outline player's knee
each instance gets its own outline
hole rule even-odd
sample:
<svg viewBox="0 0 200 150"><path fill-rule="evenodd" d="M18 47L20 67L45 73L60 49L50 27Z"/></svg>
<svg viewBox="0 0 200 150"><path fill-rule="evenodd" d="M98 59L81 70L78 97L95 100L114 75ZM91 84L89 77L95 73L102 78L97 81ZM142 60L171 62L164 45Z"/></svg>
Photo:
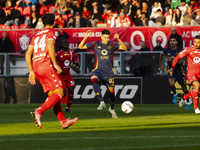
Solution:
<svg viewBox="0 0 200 150"><path fill-rule="evenodd" d="M195 90L199 90L199 87L200 85L198 81L194 81L192 85L193 85L193 87Z"/></svg>
<svg viewBox="0 0 200 150"><path fill-rule="evenodd" d="M97 83L98 82L98 78L94 77L92 78L91 79L92 84L93 83Z"/></svg>

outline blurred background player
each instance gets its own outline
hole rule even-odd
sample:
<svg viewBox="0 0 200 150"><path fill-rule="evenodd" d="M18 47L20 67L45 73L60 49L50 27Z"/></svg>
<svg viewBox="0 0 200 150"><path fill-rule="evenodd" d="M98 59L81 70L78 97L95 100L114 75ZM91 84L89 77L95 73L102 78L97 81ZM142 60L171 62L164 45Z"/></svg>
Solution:
<svg viewBox="0 0 200 150"><path fill-rule="evenodd" d="M42 21L45 27L46 28L35 35L34 35L28 48L25 58L28 66L29 72L29 82L33 85L37 84L36 83L36 78L41 84L43 88L44 93L48 92L48 97L44 103L42 105L31 112L35 120L36 125L40 128L42 128L41 121L42 113L46 111L48 109L52 107L53 107L55 113L60 123L60 126L64 129L68 128L71 125L75 123L78 119L78 118L71 119L66 119L63 114L60 102L63 96L63 91L61 82L59 76L58 76L62 71L58 64L57 64L55 56L55 42L57 38L57 32L53 29L55 18L54 14L47 14L42 17ZM31 57L33 53L33 60L31 60Z"/></svg>
<svg viewBox="0 0 200 150"><path fill-rule="evenodd" d="M192 86L194 88L188 94L184 95L183 99L179 102L179 106L181 107L185 104L185 100L191 97L192 97L193 101L194 109L195 114L200 114L200 111L198 107L199 94L199 90L200 82L199 84L200 76L200 35L196 35L194 39L194 45L188 47L177 55L177 56L174 60L171 69L167 72L170 74L174 72L176 67L179 60L186 56L187 56L187 75L186 75L188 80Z"/></svg>
<svg viewBox="0 0 200 150"><path fill-rule="evenodd" d="M183 67L184 60L182 58L178 63L174 70L173 74L168 76L169 84L170 84L170 88L174 95L173 98L173 103L176 104L177 102L178 93L176 91L175 82L178 81L178 82L181 86L184 93L185 94L189 93L188 92L186 85L186 79ZM177 46L178 43L175 37L173 37L169 39L170 43L170 48L165 49L161 55L160 53L160 58L159 65L161 70L164 71L164 67L162 65L163 55L167 56L166 57L167 65L167 70L169 70L171 68L174 58L178 55L181 50ZM186 109L190 109L190 104L192 103L189 103L186 108Z"/></svg>
<svg viewBox="0 0 200 150"><path fill-rule="evenodd" d="M91 81L93 85L94 92L95 92L100 102L100 104L97 110L101 110L106 106L101 94L100 85L101 84L103 84L107 86L109 93L110 106L109 111L112 115L112 118L118 118L118 117L114 109L115 96L114 93L114 87L115 83L114 82L113 63L113 57L114 53L117 49L122 50L126 50L126 47L123 42L119 39L119 35L117 33L113 36L119 41L119 44L114 42L110 41L110 33L107 29L102 31L101 41L97 41L85 44L86 39L91 36L92 33L89 29L86 33L86 35L79 45L79 49L94 49L95 61L94 69L91 74Z"/></svg>
<svg viewBox="0 0 200 150"><path fill-rule="evenodd" d="M73 63L72 68L75 72L79 74L80 73L79 66L80 68L79 60L75 52L69 49L69 43L67 39L63 39L61 44L62 48L61 50L56 53L56 57L58 65L60 66L63 72L59 75L62 82L63 88L65 91L66 90L67 87L68 93L68 99L66 107L65 112L73 112L70 110L70 106L72 105L74 94L74 88L75 86L73 78L71 74L70 73L70 69L72 61ZM65 92L64 90L64 94Z"/></svg>

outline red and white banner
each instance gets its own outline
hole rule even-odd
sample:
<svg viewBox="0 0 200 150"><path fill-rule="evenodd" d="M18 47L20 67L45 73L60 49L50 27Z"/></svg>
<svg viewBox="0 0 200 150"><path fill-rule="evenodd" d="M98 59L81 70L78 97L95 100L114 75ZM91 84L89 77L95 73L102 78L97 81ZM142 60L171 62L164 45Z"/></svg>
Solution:
<svg viewBox="0 0 200 150"><path fill-rule="evenodd" d="M167 47L168 38L170 37L171 33L171 28L173 27L163 27L159 28L151 27L122 27L120 28L107 28L111 33L111 40L117 42L117 40L113 37L116 32L119 34L120 39L124 42L130 42L133 48L137 50L141 49L140 48L140 44L139 46L140 41L145 41L148 48L149 47L152 51L156 44L156 40L161 40L162 42L161 46L165 48ZM92 30L92 35L88 39L86 42L89 42L101 40L101 31L106 28L75 28L71 29L58 29L64 31L69 35L69 40L71 50L72 49L77 49L80 42L85 36L85 32L88 30ZM13 51L18 53L22 50L26 50L30 41L32 37L38 30L1 30L0 33L0 37L2 36L2 32L6 31L8 36L11 40L14 48ZM185 27L176 27L177 29L177 33L182 36L183 42L183 48L190 46L193 44L193 40L195 35L200 34L200 26L187 26Z"/></svg>

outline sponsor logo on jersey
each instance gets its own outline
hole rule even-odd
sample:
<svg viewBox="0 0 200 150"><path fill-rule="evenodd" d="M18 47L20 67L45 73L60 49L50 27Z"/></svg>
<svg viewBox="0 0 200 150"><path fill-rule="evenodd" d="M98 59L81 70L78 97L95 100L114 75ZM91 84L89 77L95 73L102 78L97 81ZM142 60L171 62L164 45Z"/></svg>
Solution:
<svg viewBox="0 0 200 150"><path fill-rule="evenodd" d="M196 63L199 63L200 62L200 58L198 57L196 57L192 60Z"/></svg>
<svg viewBox="0 0 200 150"><path fill-rule="evenodd" d="M19 41L21 49L24 51L28 49L28 46L30 42L30 38L24 34L24 35L19 38Z"/></svg>
<svg viewBox="0 0 200 150"><path fill-rule="evenodd" d="M107 55L107 50L104 49L101 51L102 55Z"/></svg>

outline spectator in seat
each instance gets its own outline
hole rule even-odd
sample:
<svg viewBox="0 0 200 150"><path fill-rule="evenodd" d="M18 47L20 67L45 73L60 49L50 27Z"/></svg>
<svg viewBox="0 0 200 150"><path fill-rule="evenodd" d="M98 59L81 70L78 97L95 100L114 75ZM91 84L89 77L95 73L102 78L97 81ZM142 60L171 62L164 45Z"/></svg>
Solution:
<svg viewBox="0 0 200 150"><path fill-rule="evenodd" d="M121 0L121 5L118 6L118 10L119 8L118 12L122 11L122 9L125 14L126 15L130 17L131 15L132 17L132 5L128 3L130 2L127 0L123 0L122 2Z"/></svg>
<svg viewBox="0 0 200 150"><path fill-rule="evenodd" d="M183 25L191 25L192 18L191 17L192 13L192 9L189 5L189 7L187 7L187 11L184 15L183 13L183 20L182 18Z"/></svg>
<svg viewBox="0 0 200 150"><path fill-rule="evenodd" d="M175 38L176 38L176 39L178 43L177 45L179 49L182 49L183 45L183 41L181 36L178 34L177 33L177 28L172 28L171 31L172 33L168 39ZM168 40L168 47L170 47L170 40Z"/></svg>
<svg viewBox="0 0 200 150"><path fill-rule="evenodd" d="M168 12L171 7L171 0L164 0L164 4L163 7L166 13L167 12Z"/></svg>
<svg viewBox="0 0 200 150"><path fill-rule="evenodd" d="M130 27L132 22L131 18L125 15L124 12L120 12L120 15L116 21L116 27Z"/></svg>
<svg viewBox="0 0 200 150"><path fill-rule="evenodd" d="M141 24L141 10L139 8L136 12L136 16L135 14L134 19L135 26L140 26Z"/></svg>
<svg viewBox="0 0 200 150"><path fill-rule="evenodd" d="M142 10L141 8L142 13L146 13L146 17L148 17L148 19L151 13L151 7L150 7L146 4L148 3L144 1L143 3L142 1Z"/></svg>
<svg viewBox="0 0 200 150"><path fill-rule="evenodd" d="M141 26L148 26L149 20L150 19L146 17L146 13L142 12L141 15L141 19L140 17L141 23L140 27Z"/></svg>
<svg viewBox="0 0 200 150"><path fill-rule="evenodd" d="M55 6L55 10L54 8L53 11L54 15L56 15L56 13L63 15L67 14L65 13L67 10L66 0L56 0Z"/></svg>
<svg viewBox="0 0 200 150"><path fill-rule="evenodd" d="M111 9L108 9L107 12L104 13L100 16L104 19L106 19L107 28L108 27L114 27L115 25L116 18L115 14L113 14Z"/></svg>
<svg viewBox="0 0 200 150"><path fill-rule="evenodd" d="M157 10L161 10L162 13L162 9L159 5L158 2L154 2L154 7L152 9L150 17L150 20L153 20L154 18L154 20L159 16Z"/></svg>
<svg viewBox="0 0 200 150"><path fill-rule="evenodd" d="M4 11L1 6L0 4L0 24L5 24L6 20L6 15Z"/></svg>
<svg viewBox="0 0 200 150"><path fill-rule="evenodd" d="M180 3L179 8L182 14L185 14L187 10L187 7L189 7L189 5L185 3L187 2L185 0L181 0L181 5Z"/></svg>
<svg viewBox="0 0 200 150"><path fill-rule="evenodd" d="M6 25L9 26L13 26L11 25L15 24L15 26L19 26L20 23L19 22L21 15L21 14L18 10L14 9L10 10L12 9L8 8L6 10Z"/></svg>
<svg viewBox="0 0 200 150"><path fill-rule="evenodd" d="M192 10L195 10L199 8L197 2L194 0L190 0L190 7L192 7Z"/></svg>
<svg viewBox="0 0 200 150"><path fill-rule="evenodd" d="M38 19L35 12L32 12L31 15L30 20L26 19L25 21L25 25L28 26L30 26L30 28L34 29L36 26L38 22Z"/></svg>
<svg viewBox="0 0 200 150"><path fill-rule="evenodd" d="M81 0L81 6L83 7L87 7L88 10L92 10L92 4L93 0Z"/></svg>
<svg viewBox="0 0 200 150"><path fill-rule="evenodd" d="M81 14L83 9L82 6L81 6L79 1L77 0L76 0L73 2L75 5L74 4L72 8L73 10L73 14L75 17L76 12L80 12L78 13Z"/></svg>
<svg viewBox="0 0 200 150"><path fill-rule="evenodd" d="M58 15L56 15L55 18L55 26L53 27L59 28L63 28L65 25L65 21L66 20L62 19L62 15L60 14Z"/></svg>
<svg viewBox="0 0 200 150"><path fill-rule="evenodd" d="M196 10L192 12L191 16L192 20L191 21L191 25L200 25L200 9L196 9Z"/></svg>
<svg viewBox="0 0 200 150"><path fill-rule="evenodd" d="M170 8L169 7L168 14L166 17L166 21L165 26L172 26L172 25L174 18L173 10Z"/></svg>
<svg viewBox="0 0 200 150"><path fill-rule="evenodd" d="M74 28L75 26L74 18L72 17L70 17L68 22L67 23L67 28Z"/></svg>
<svg viewBox="0 0 200 150"><path fill-rule="evenodd" d="M135 15L136 15L136 12L139 8L141 10L142 7L141 6L139 2L138 1L134 1L132 4L132 14Z"/></svg>
<svg viewBox="0 0 200 150"><path fill-rule="evenodd" d="M44 25L43 24L41 16L40 18L39 16L37 24L35 28L36 29L44 29Z"/></svg>
<svg viewBox="0 0 200 150"><path fill-rule="evenodd" d="M76 12L75 18L74 21L74 26L75 28L86 27L85 19L83 19L79 13L80 12Z"/></svg>
<svg viewBox="0 0 200 150"><path fill-rule="evenodd" d="M115 0L102 0L102 5L104 9L104 13L105 12L109 10L112 10L110 11L115 12L115 8L116 2Z"/></svg>
<svg viewBox="0 0 200 150"><path fill-rule="evenodd" d="M72 4L71 0L66 0L67 9L66 13L67 15L71 13L72 15L73 13L73 8L72 10L73 2Z"/></svg>
<svg viewBox="0 0 200 150"><path fill-rule="evenodd" d="M182 20L183 18L182 14L179 8L176 8L176 12L174 16L174 18L172 24L174 26L182 26L183 24Z"/></svg>
<svg viewBox="0 0 200 150"><path fill-rule="evenodd" d="M86 6L84 6L83 9L82 14L82 18L86 20L85 21L89 20L90 16L91 18L90 12Z"/></svg>
<svg viewBox="0 0 200 150"><path fill-rule="evenodd" d="M97 5L97 2L93 2L92 4L93 8L91 13L91 17L87 22L86 20L86 25L88 25L90 27L96 27L96 24L102 20L101 16L102 14L102 9L98 7L100 6Z"/></svg>
<svg viewBox="0 0 200 150"><path fill-rule="evenodd" d="M156 17L155 22L152 20L149 21L149 26L153 27L157 27L165 25L165 17L163 15L161 10L159 8L157 11L158 16Z"/></svg>

